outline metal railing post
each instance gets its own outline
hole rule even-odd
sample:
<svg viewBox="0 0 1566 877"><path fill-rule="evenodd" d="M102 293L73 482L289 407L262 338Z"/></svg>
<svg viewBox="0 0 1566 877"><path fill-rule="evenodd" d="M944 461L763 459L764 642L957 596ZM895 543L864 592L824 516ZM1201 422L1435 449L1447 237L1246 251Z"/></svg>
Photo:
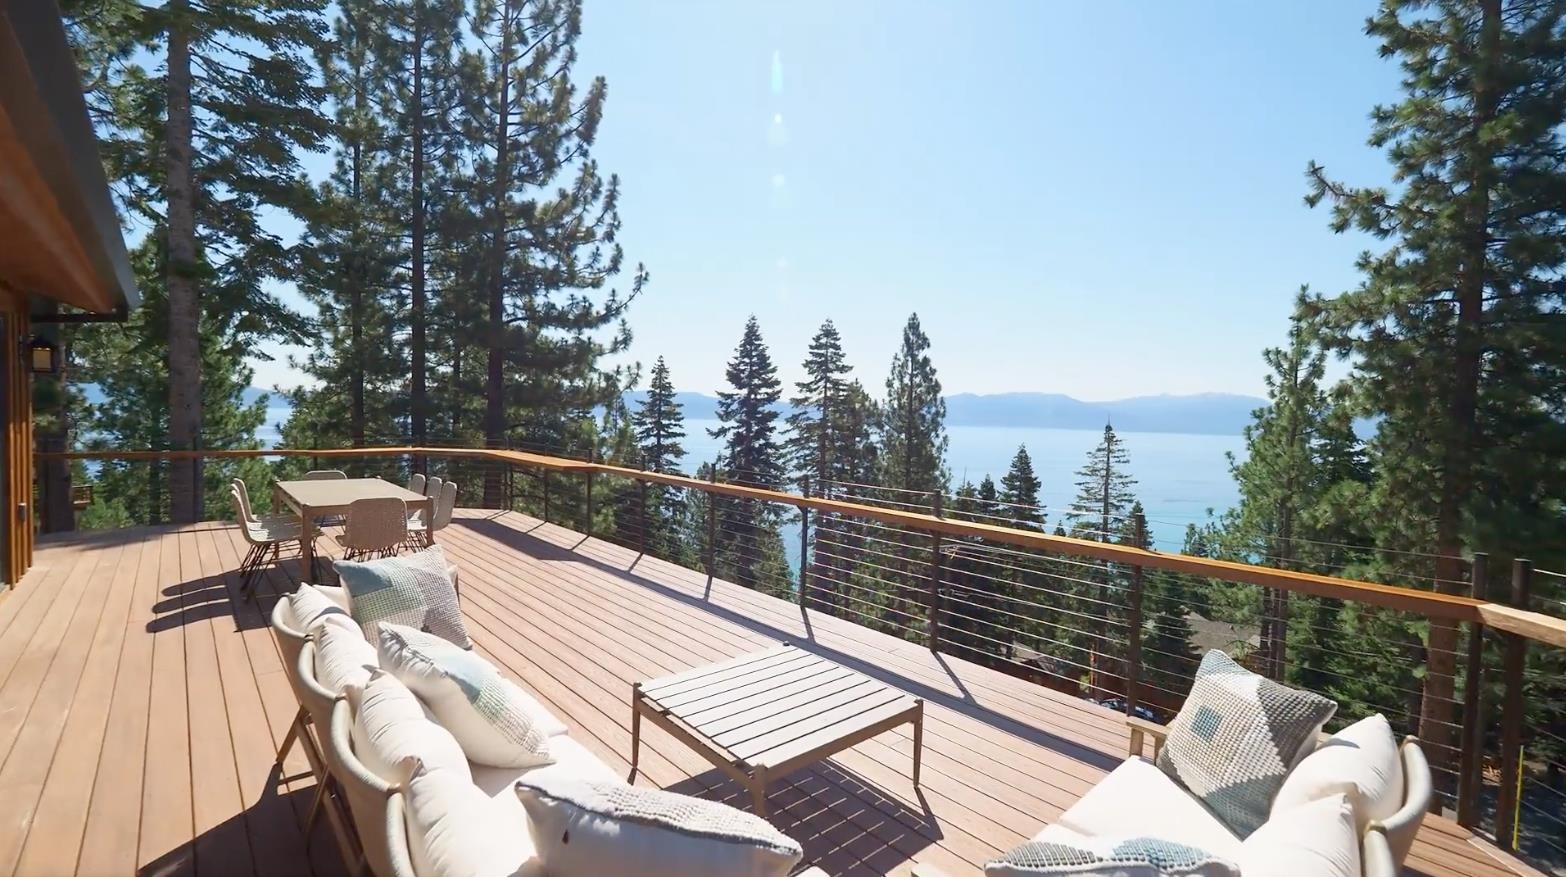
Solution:
<svg viewBox="0 0 1566 877"><path fill-rule="evenodd" d="M1128 630L1125 681L1125 712L1127 716L1133 716L1139 701L1139 689L1141 668L1142 609L1144 590L1142 564L1133 564L1131 568L1131 574L1127 624ZM1145 517L1139 513L1134 519L1136 547L1145 546Z"/></svg>
<svg viewBox="0 0 1566 877"><path fill-rule="evenodd" d="M1484 741L1483 660L1485 626L1478 622L1471 622L1469 628L1467 662L1466 666L1457 801L1457 822L1470 830L1477 827L1480 798L1483 790L1482 770ZM1476 600L1488 600L1488 554L1476 551L1471 564L1471 593ZM1440 806L1434 798L1431 806Z"/></svg>
<svg viewBox="0 0 1566 877"><path fill-rule="evenodd" d="M648 486L645 480L638 479L639 507L638 542L638 550L639 554L645 554L647 550L648 510L647 506ZM645 472L647 468L646 463L646 455L641 456L641 470Z"/></svg>
<svg viewBox="0 0 1566 877"><path fill-rule="evenodd" d="M707 532L705 565L708 578L715 578L717 513L717 494L710 490L707 495ZM715 464L709 475L709 482L715 485L717 480L717 469Z"/></svg>
<svg viewBox="0 0 1566 877"><path fill-rule="evenodd" d="M807 605L809 581L809 543L810 509L802 504L799 508L801 523L798 602L802 607ZM810 478L806 476L802 479L801 488L801 495L807 499L810 494Z"/></svg>
<svg viewBox="0 0 1566 877"><path fill-rule="evenodd" d="M928 646L932 652L939 652L940 630L940 586L943 576L942 534L938 531L933 531L931 544L932 556L929 574L928 601ZM931 491L931 514L937 518L942 518L942 497L939 491Z"/></svg>
<svg viewBox="0 0 1566 877"><path fill-rule="evenodd" d="M583 531L586 536L592 536L593 522L593 497L594 473L592 469L584 470L585 492L585 517ZM593 462L593 455L590 451L588 463Z"/></svg>
<svg viewBox="0 0 1566 877"><path fill-rule="evenodd" d="M1503 850L1516 851L1515 839L1523 765L1521 755L1524 709L1523 681L1527 642L1518 634L1504 632L1503 674L1504 692L1501 719L1501 774L1496 819L1496 842ZM1514 607L1525 608L1528 604L1531 586L1532 564L1528 559L1514 559L1510 602Z"/></svg>

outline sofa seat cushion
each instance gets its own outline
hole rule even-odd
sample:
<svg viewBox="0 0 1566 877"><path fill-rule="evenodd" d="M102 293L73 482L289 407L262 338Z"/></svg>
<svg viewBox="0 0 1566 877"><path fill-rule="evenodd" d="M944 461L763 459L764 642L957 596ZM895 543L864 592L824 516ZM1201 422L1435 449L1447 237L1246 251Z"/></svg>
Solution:
<svg viewBox="0 0 1566 877"><path fill-rule="evenodd" d="M986 877L1054 877L1058 875L1100 875L1107 877L1240 877L1239 865L1182 841L1144 837L1087 836L1057 824L1048 826L1032 839L985 865Z"/></svg>
<svg viewBox="0 0 1566 877"><path fill-rule="evenodd" d="M1203 657L1189 696L1169 726L1167 739L1158 756L1157 765L1195 795L1241 839L1266 823L1273 800L1291 769L1311 750L1323 724L1336 712L1337 704L1317 694L1287 687L1247 670L1221 651L1211 650Z"/></svg>
<svg viewBox="0 0 1566 877"><path fill-rule="evenodd" d="M469 761L503 767L529 767L545 765L554 760L544 719L552 717L529 695L479 655L440 638L402 625L384 622L379 625L378 652L380 666L408 686L461 745Z"/></svg>
<svg viewBox="0 0 1566 877"><path fill-rule="evenodd" d="M1348 794L1353 805L1361 835L1372 820L1385 820L1397 813L1404 803L1405 785L1399 745L1385 716L1374 714L1346 727L1323 742L1291 771L1273 801L1272 816L1306 803L1340 793Z"/></svg>
<svg viewBox="0 0 1566 877"><path fill-rule="evenodd" d="M1082 835L1095 836L1140 836L1166 838L1184 843L1226 859L1233 859L1241 842L1220 820L1174 781L1150 762L1133 756L1109 774L1057 820L1058 825Z"/></svg>
<svg viewBox="0 0 1566 877"><path fill-rule="evenodd" d="M1360 877L1362 871L1360 841L1352 805L1344 794L1339 794L1306 803L1294 808L1273 814L1272 818L1244 841L1235 857L1245 877Z"/></svg>

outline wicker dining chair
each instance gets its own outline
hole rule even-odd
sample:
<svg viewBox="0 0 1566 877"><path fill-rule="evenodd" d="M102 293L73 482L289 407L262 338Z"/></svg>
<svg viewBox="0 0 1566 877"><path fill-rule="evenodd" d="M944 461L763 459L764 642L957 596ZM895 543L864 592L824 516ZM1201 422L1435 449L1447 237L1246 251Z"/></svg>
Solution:
<svg viewBox="0 0 1566 877"><path fill-rule="evenodd" d="M348 477L345 471L332 469L333 470L311 470L306 472L303 477L303 480L322 480L345 479Z"/></svg>
<svg viewBox="0 0 1566 877"><path fill-rule="evenodd" d="M406 486L409 491L420 494L425 494L426 476L422 473L414 473L410 478Z"/></svg>
<svg viewBox="0 0 1566 877"><path fill-rule="evenodd" d="M297 524L281 524L270 526L252 522L245 497L237 486L231 486L230 493L242 532L250 547L240 564L241 592L247 601L253 597L253 587L269 557L274 561L280 557L282 545L301 540L300 530Z"/></svg>
<svg viewBox="0 0 1566 877"><path fill-rule="evenodd" d="M349 504L347 519L342 533L334 537L344 550L343 560L351 560L372 557L393 556L408 539L408 518L406 504L402 499L391 497L377 497L356 500Z"/></svg>
<svg viewBox="0 0 1566 877"><path fill-rule="evenodd" d="M239 495L242 519L248 523L270 529L286 529L290 526L297 529L299 525L298 516L285 514L273 515L256 515L246 484L242 478L235 477L231 482L231 487L235 489Z"/></svg>

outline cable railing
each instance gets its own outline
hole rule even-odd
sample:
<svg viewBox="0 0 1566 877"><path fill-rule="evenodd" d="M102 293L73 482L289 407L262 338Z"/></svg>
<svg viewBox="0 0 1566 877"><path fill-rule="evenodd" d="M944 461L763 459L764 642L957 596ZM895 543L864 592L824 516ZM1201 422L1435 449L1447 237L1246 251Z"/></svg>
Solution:
<svg viewBox="0 0 1566 877"><path fill-rule="evenodd" d="M1326 550L1353 558L1376 549L1319 543L1305 560L1285 560L1258 549L1250 563L1153 551L1145 519L1117 515L1105 529L1102 510L1063 522L1053 510L977 497L846 482L801 483L799 493L766 488L776 474L703 466L703 478L648 470L640 460L540 443L488 449L426 444L414 447L40 454L40 458L95 466L94 476L156 486L170 458L204 456L207 487L241 470L285 476L327 466L399 480L416 471L459 482L459 505L522 513L822 612L1133 715L1164 722L1180 709L1203 651L1220 647L1257 672L1329 697L1340 705L1329 731L1378 712L1400 732L1419 735L1436 775L1437 801L1463 824L1554 868L1566 862L1566 700L1561 697L1566 665L1566 576L1533 568L1523 559L1498 572L1483 553L1463 560L1463 595L1404 587L1433 584L1433 556L1405 551L1394 584L1323 575ZM141 518L164 494L107 525L149 523L167 518ZM1431 634L1444 625L1451 638Z"/></svg>

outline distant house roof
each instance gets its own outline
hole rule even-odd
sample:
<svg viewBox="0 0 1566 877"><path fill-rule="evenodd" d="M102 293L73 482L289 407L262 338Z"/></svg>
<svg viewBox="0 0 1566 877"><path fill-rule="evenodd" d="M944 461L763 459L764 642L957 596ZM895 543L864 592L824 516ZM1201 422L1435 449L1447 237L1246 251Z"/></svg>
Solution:
<svg viewBox="0 0 1566 877"><path fill-rule="evenodd" d="M0 242L0 288L31 297L35 313L41 301L56 301L98 314L122 314L139 303L125 246L81 89L79 75L58 8L52 0L0 0Z"/></svg>

